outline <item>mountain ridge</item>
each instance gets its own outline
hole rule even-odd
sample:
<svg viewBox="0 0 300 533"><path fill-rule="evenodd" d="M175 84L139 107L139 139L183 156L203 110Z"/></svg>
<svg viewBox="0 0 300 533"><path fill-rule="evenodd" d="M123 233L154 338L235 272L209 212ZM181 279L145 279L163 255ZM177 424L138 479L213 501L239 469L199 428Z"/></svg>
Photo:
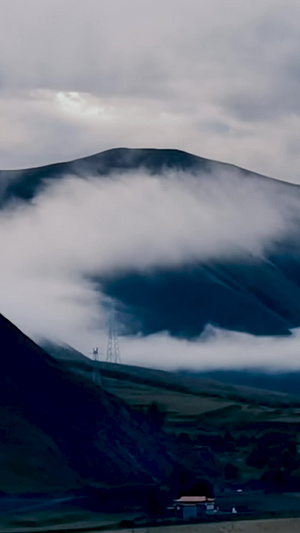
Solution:
<svg viewBox="0 0 300 533"><path fill-rule="evenodd" d="M30 168L13 170L0 170L0 180L11 181L6 187L0 198L2 205L13 198L28 200L34 197L43 185L43 180L53 180L69 174L83 176L87 173L104 177L115 172L125 172L142 168L155 175L164 172L165 170L188 171L196 174L209 173L216 169L224 169L239 172L245 176L254 176L260 180L271 180L285 185L297 187L297 185L254 172L229 163L225 163L195 155L178 149L134 148L124 148L111 149L84 157Z"/></svg>

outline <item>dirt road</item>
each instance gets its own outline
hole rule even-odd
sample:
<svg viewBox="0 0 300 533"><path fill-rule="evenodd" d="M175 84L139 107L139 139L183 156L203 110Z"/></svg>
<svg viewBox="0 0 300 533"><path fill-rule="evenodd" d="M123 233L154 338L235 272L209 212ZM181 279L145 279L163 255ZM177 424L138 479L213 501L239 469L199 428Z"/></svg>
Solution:
<svg viewBox="0 0 300 533"><path fill-rule="evenodd" d="M299 533L300 529L300 518L292 518L290 519L280 519L262 520L246 521L211 524L188 525L176 526L140 528L117 530L121 533L204 533L285 533ZM112 533L112 530L108 531L106 533Z"/></svg>

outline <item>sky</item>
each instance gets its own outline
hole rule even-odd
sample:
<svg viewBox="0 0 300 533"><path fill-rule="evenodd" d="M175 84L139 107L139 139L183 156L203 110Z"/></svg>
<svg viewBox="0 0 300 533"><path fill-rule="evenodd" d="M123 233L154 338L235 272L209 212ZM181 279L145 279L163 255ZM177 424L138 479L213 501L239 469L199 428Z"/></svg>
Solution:
<svg viewBox="0 0 300 533"><path fill-rule="evenodd" d="M268 175L299 183L300 102L299 98L300 6L298 0L162 0L2 0L0 24L0 168L5 169L30 167L80 157L118 146L139 147L165 147L182 149L204 157L225 161Z"/></svg>
<svg viewBox="0 0 300 533"><path fill-rule="evenodd" d="M1 0L0 35L0 169L17 169L70 160L120 146L182 149L203 157L231 163L266 175L300 184L300 66L300 4L297 0L85 0ZM0 212L0 311L34 338L56 338L72 344L86 353L94 345L105 346L107 327L106 300L90 280L95 273L131 269L143 272L167 266L181 267L188 261L233 258L245 254L262 258L268 248L293 231L294 214L300 211L298 198L281 195L241 179L237 170L229 176L217 175L215 180L203 178L200 185L189 176L178 174L162 181L142 173L117 176L108 183L96 182L91 175L77 178L70 176L41 192L31 203L14 205ZM188 366L235 366L242 353L245 365L256 365L299 367L300 333L295 330L289 339L260 338L214 328L213 333L195 342L173 339L167 331L154 336L122 339L122 351L124 361L156 366L178 367L183 359Z"/></svg>

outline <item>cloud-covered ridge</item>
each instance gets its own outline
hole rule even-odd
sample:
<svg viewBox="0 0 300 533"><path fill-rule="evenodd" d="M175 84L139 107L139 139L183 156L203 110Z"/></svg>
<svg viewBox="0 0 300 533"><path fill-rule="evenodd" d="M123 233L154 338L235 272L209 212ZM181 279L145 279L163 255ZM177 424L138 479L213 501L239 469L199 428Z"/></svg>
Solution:
<svg viewBox="0 0 300 533"><path fill-rule="evenodd" d="M70 176L47 187L29 203L20 203L2 210L0 216L0 245L2 254L0 268L1 312L31 335L53 339L60 338L84 350L95 341L96 334L105 337L107 320L105 303L107 298L92 281L95 276L102 278L121 275L127 272L151 273L163 269L183 269L187 266L214 261L237 261L256 262L264 258L280 243L295 242L299 219L300 196L298 190L270 180L248 179L238 172L229 172L225 170L197 177L183 172L170 172L160 177L141 172L112 176L109 181L90 177L79 178Z"/></svg>

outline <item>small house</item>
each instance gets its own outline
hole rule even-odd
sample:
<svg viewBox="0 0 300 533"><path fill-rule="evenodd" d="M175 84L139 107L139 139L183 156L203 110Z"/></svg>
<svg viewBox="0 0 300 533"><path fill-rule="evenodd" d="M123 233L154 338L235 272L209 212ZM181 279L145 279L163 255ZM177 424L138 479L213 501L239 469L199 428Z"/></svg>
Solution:
<svg viewBox="0 0 300 533"><path fill-rule="evenodd" d="M199 518L207 514L213 514L215 511L215 501L213 498L209 498L205 496L183 496L178 499L174 501L174 506L176 513L178 517L184 520L190 520Z"/></svg>

